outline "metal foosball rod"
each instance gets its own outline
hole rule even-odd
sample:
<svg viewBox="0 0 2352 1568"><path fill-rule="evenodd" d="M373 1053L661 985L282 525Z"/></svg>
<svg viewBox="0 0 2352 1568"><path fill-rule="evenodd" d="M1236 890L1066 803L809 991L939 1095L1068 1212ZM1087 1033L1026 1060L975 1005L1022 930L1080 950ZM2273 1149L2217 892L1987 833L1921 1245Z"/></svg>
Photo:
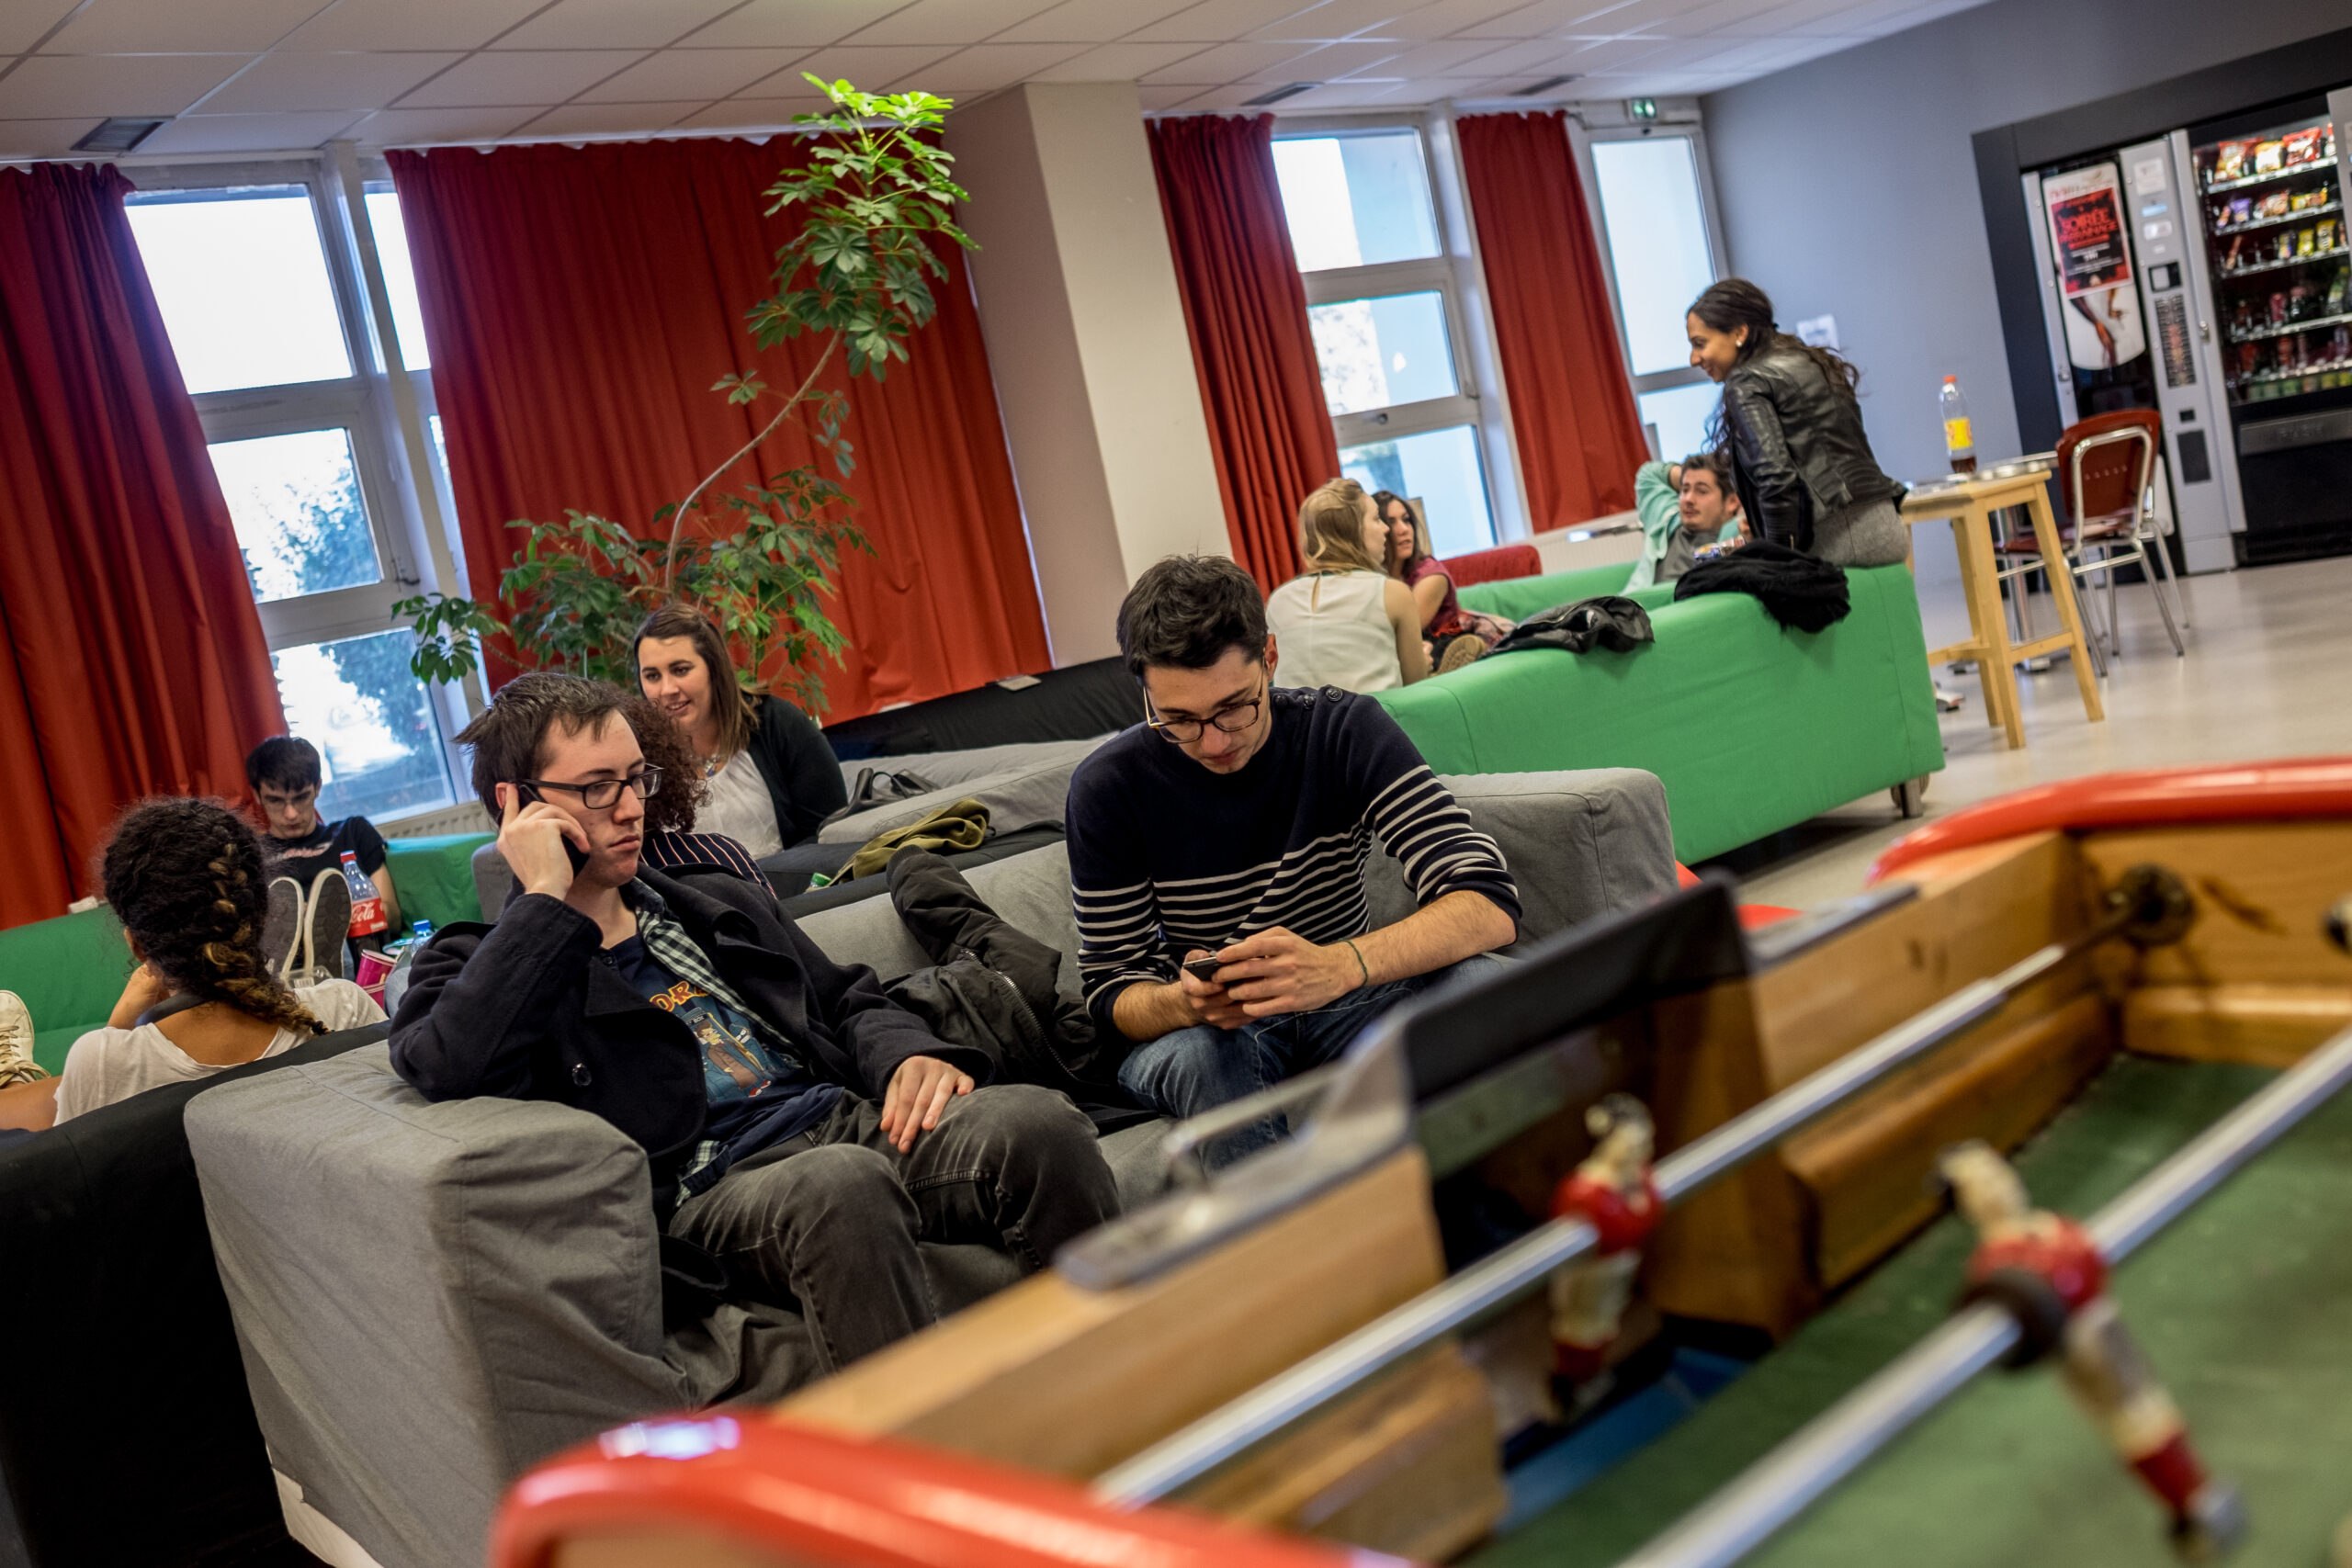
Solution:
<svg viewBox="0 0 2352 1568"><path fill-rule="evenodd" d="M1628 1559L1618 1568L1722 1568L1747 1556L1950 1396L2018 1349L2023 1331L2009 1311L1990 1302L1966 1308ZM2257 1092L2098 1213L2085 1228L2108 1263L2120 1262L2352 1082L2352 1030L2346 1030Z"/></svg>
<svg viewBox="0 0 2352 1568"><path fill-rule="evenodd" d="M1556 1269L1596 1250L1598 1233L1582 1219L1563 1217L1540 1226L1465 1269L1099 1476L1094 1491L1107 1501L1137 1506L1162 1499L1451 1332L1541 1288ZM2098 944L2122 934L2150 945L2176 940L2192 918L2187 893L2176 877L2155 867L2134 867L2109 892L2098 918L2070 941L2050 943L1996 975L1974 981L1850 1053L1723 1123L1655 1166L1656 1190L1668 1208L1746 1164L1887 1077L1996 1014L2018 992Z"/></svg>

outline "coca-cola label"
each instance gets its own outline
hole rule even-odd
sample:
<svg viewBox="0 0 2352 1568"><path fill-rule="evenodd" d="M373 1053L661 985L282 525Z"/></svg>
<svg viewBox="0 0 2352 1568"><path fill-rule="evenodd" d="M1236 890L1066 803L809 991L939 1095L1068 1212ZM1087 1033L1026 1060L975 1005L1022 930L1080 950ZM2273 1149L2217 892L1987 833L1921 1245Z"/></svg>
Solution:
<svg viewBox="0 0 2352 1568"><path fill-rule="evenodd" d="M378 896L356 899L353 902L348 935L353 938L374 935L388 930L388 924L381 897Z"/></svg>

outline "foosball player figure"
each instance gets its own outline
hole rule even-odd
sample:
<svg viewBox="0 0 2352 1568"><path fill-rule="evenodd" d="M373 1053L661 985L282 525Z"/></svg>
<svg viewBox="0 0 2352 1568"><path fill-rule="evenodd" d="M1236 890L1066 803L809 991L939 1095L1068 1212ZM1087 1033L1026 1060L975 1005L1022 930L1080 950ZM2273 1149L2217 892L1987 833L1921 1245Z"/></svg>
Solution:
<svg viewBox="0 0 2352 1568"><path fill-rule="evenodd" d="M2010 1363L2022 1366L2054 1348L2062 1350L2064 1384L2120 1456L2169 1511L2176 1551L2188 1562L2211 1562L2234 1549L2245 1528L2240 1499L2229 1482L2208 1476L2189 1443L2184 1420L2106 1292L2107 1263L2088 1234L2072 1220L2031 1207L2022 1181L2005 1159L1981 1141L1947 1150L1939 1165L1960 1211L1979 1234L1969 1265L1966 1303L1993 1302L2011 1313L2021 1331L2020 1352Z"/></svg>
<svg viewBox="0 0 2352 1568"><path fill-rule="evenodd" d="M1599 1237L1595 1253L1558 1269L1551 1280L1551 1329L1555 1349L1554 1386L1569 1412L1592 1404L1611 1348L1619 1337L1641 1258L1640 1249L1656 1225L1662 1205L1652 1178L1654 1127L1646 1108L1630 1096L1613 1093L1587 1110L1587 1128L1596 1141L1591 1153L1556 1187L1552 1204L1553 1219L1579 1218L1591 1225Z"/></svg>

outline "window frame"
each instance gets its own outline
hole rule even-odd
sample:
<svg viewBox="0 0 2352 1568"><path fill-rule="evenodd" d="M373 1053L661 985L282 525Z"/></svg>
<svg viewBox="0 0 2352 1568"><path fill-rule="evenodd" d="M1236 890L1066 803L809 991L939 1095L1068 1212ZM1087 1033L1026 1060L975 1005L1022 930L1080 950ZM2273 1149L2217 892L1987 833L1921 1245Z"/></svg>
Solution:
<svg viewBox="0 0 2352 1568"><path fill-rule="evenodd" d="M1620 296L1594 148L1600 142L1654 141L1663 137L1685 140L1690 145L1703 231L1707 238L1710 269L1714 281L1729 276L1728 251L1723 234L1704 129L1694 114L1690 119L1676 118L1641 124L1588 127L1575 114L1568 117L1569 132L1600 258L1621 355L1637 405L1642 395L1706 381L1704 372L1688 365L1673 370L1635 374L1623 308Z"/></svg>
<svg viewBox="0 0 2352 1568"><path fill-rule="evenodd" d="M1478 259L1453 148L1450 110L1441 107L1408 114L1298 116L1277 119L1275 140L1358 137L1411 131L1419 138L1440 253L1429 257L1298 273L1308 307L1422 292L1439 295L1458 389L1453 395L1346 414L1329 414L1338 449L1467 426L1476 439L1494 545L1528 537L1525 502L1520 481Z"/></svg>
<svg viewBox="0 0 2352 1568"><path fill-rule="evenodd" d="M363 198L366 184L389 181L389 168L378 158L366 167L353 144L338 141L318 155L284 159L208 162L125 159L119 165L138 191L230 189L243 186L297 186L309 197L353 375L334 379L190 394L208 444L326 429L344 429L351 443L355 474L383 574L377 582L254 604L269 651L379 634L401 627L390 609L396 601L420 592L465 591L450 494L426 422L438 408L428 371L402 367L381 265ZM465 760L453 739L483 701L478 681L427 687L450 791L448 803L389 816L378 826L392 829L411 819L441 816L469 804Z"/></svg>

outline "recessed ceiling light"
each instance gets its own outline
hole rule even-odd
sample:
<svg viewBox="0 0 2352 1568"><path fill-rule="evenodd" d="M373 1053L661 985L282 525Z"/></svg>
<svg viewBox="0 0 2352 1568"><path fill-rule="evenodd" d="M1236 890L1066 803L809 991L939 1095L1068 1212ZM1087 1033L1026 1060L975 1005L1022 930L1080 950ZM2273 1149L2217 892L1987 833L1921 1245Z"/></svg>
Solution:
<svg viewBox="0 0 2352 1568"><path fill-rule="evenodd" d="M77 152L120 153L134 150L157 130L170 122L168 118L108 118L73 144L72 150Z"/></svg>
<svg viewBox="0 0 2352 1568"><path fill-rule="evenodd" d="M1244 102L1243 107L1250 107L1269 106L1309 91L1324 84L1318 82L1293 82L1270 90Z"/></svg>

